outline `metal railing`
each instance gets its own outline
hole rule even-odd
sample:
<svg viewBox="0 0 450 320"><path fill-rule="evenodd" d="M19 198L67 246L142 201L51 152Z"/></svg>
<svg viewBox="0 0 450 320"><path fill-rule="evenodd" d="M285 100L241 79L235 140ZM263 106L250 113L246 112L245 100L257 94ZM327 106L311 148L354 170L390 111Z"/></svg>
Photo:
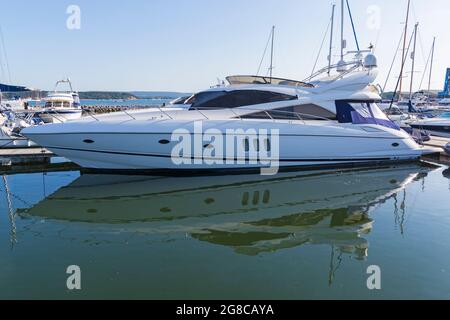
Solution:
<svg viewBox="0 0 450 320"><path fill-rule="evenodd" d="M167 120L192 120L192 118L187 115L194 113L200 116L199 118L210 121L211 120L238 120L242 121L259 120L270 120L274 122L283 121L301 121L304 125L308 120L311 121L317 120L322 121L333 121L333 119L321 116L298 112L277 110L269 110L253 108L228 108L213 110L209 110L194 108L186 110L165 110L159 107L148 109L148 113L152 113L152 118L140 119L138 115L134 115L126 111L122 112L133 121L144 121ZM101 119L97 118L90 113L88 114L97 121L101 121ZM230 116L226 116L226 112L230 112ZM252 118L250 117L258 114L258 117ZM265 115L265 117L260 116Z"/></svg>
<svg viewBox="0 0 450 320"><path fill-rule="evenodd" d="M147 121L164 120L193 120L189 115L193 113L197 114L201 118L207 120L238 120L242 121L261 120L269 120L274 122L283 121L300 121L304 124L309 120L332 121L333 119L315 115L291 111L276 110L274 109L270 110L254 108L228 108L212 110L202 110L197 108L170 110L166 108L154 107L145 111L145 114L151 113L153 117L149 119L139 119L139 116L124 110L123 114L129 117L131 121ZM45 114L53 118L60 123L64 123L68 120L56 110L42 110L28 112L26 116L18 117L31 124L32 120L36 115ZM94 115L96 114L90 109L82 109L86 114L97 122L103 121ZM225 115L227 111L231 114L229 116ZM141 114L144 111L140 110ZM258 115L256 117L250 117Z"/></svg>

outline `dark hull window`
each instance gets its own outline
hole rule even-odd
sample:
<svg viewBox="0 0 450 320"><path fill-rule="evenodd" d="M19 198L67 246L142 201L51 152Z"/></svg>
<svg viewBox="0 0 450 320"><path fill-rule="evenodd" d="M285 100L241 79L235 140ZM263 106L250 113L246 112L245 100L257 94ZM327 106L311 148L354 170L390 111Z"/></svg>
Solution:
<svg viewBox="0 0 450 320"><path fill-rule="evenodd" d="M192 104L192 109L219 109L234 108L268 103L294 100L298 97L279 93L267 91L251 90L238 90L229 92L223 91L216 91L200 93L194 96L186 102Z"/></svg>
<svg viewBox="0 0 450 320"><path fill-rule="evenodd" d="M301 105L282 108L265 112L259 112L244 116L241 118L252 119L264 119L271 118L279 120L332 120L336 120L336 115L333 113L319 106L312 104L307 104L305 105Z"/></svg>

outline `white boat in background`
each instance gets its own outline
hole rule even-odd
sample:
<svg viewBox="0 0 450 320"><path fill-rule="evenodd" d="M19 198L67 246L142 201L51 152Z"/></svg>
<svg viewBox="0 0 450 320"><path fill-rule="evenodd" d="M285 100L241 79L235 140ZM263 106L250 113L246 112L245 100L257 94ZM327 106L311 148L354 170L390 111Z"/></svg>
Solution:
<svg viewBox="0 0 450 320"><path fill-rule="evenodd" d="M378 105L383 112L389 117L389 119L396 123L398 126L402 128L409 128L411 123L416 121L420 118L416 115L405 112L399 108L397 104L383 103L378 103Z"/></svg>
<svg viewBox="0 0 450 320"><path fill-rule="evenodd" d="M55 91L51 93L44 99L45 105L42 110L40 110L35 114L45 123L62 123L73 120L79 120L82 116L82 110L80 105L80 101L78 93L73 90L72 85L69 79L65 80L61 80L56 83ZM57 91L58 84L68 84L70 88L70 92Z"/></svg>
<svg viewBox="0 0 450 320"><path fill-rule="evenodd" d="M431 134L431 135L439 137L450 138L450 112L449 112L441 115L441 116L433 118L424 119L411 123L411 127L415 129L425 130Z"/></svg>
<svg viewBox="0 0 450 320"><path fill-rule="evenodd" d="M9 109L10 109L14 111L22 111L25 109L28 102L28 100L22 99L15 99L13 100L2 100L2 104Z"/></svg>
<svg viewBox="0 0 450 320"><path fill-rule="evenodd" d="M22 128L30 126L24 120L13 118L15 116L8 111L2 110L0 113L0 149L8 149L21 148L38 147L35 143L26 138L19 133Z"/></svg>

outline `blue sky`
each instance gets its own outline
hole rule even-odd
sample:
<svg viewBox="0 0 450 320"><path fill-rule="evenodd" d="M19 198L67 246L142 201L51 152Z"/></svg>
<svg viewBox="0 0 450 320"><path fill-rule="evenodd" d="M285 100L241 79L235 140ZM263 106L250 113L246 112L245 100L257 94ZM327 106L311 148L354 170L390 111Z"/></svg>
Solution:
<svg viewBox="0 0 450 320"><path fill-rule="evenodd" d="M276 25L275 54L275 76L303 79L310 73L330 17L331 0L229 0L225 1L205 0L130 0L126 2L117 0L42 0L38 1L20 0L0 0L0 24L3 30L11 77L14 83L45 89L52 88L55 81L63 77L70 77L78 90L144 90L167 91L197 91L215 84L217 79L232 74L254 74L257 69L272 25ZM402 23L405 19L407 0L350 0L361 47L376 42L380 68L379 83L383 84L402 31ZM422 72L431 46L433 36L437 37L435 65L432 88L442 89L445 69L450 66L450 42L447 35L450 28L450 0L412 0L410 32L415 21L420 21L420 34L417 52L417 70ZM67 15L66 10L73 3L81 8L81 30L69 30L66 26ZM368 22L374 17L366 11L375 4L380 10L379 28L369 27ZM346 36L349 48L355 47L350 27L347 23ZM9 82L4 55L1 57L5 72L0 72L0 81ZM414 88L418 89L421 74L417 72ZM325 51L318 63L322 66L326 64ZM391 79L389 87L395 86L395 79ZM399 68L397 62L396 75Z"/></svg>

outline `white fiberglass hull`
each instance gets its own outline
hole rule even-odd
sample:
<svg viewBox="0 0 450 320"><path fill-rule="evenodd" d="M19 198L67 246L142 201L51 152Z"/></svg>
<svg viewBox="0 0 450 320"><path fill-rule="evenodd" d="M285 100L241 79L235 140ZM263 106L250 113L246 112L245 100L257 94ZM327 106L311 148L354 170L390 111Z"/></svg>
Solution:
<svg viewBox="0 0 450 320"><path fill-rule="evenodd" d="M180 128L192 133L195 132L193 121L123 121L119 124L112 121L98 121L92 120L24 129L24 135L59 155L69 159L87 169L155 171L163 171L174 172L178 170L196 173L214 171L230 171L253 170L268 167L260 163L237 163L238 158L232 159L227 156L221 160L237 160L206 163L204 154L193 153L191 158L182 164L176 164L171 155L177 142L172 141L172 133ZM375 125L344 125L331 122L325 124L321 121L302 122L298 121L265 121L211 120L203 123L204 130L213 128L222 132L232 129L240 129L247 130L253 128L272 130L279 130L279 140L270 143L279 142L278 165L280 169L356 165L361 164L416 160L425 154L437 152L435 149L427 149L417 145L407 133ZM201 151L208 142L202 141L200 136ZM191 135L192 141L196 140L195 135Z"/></svg>

